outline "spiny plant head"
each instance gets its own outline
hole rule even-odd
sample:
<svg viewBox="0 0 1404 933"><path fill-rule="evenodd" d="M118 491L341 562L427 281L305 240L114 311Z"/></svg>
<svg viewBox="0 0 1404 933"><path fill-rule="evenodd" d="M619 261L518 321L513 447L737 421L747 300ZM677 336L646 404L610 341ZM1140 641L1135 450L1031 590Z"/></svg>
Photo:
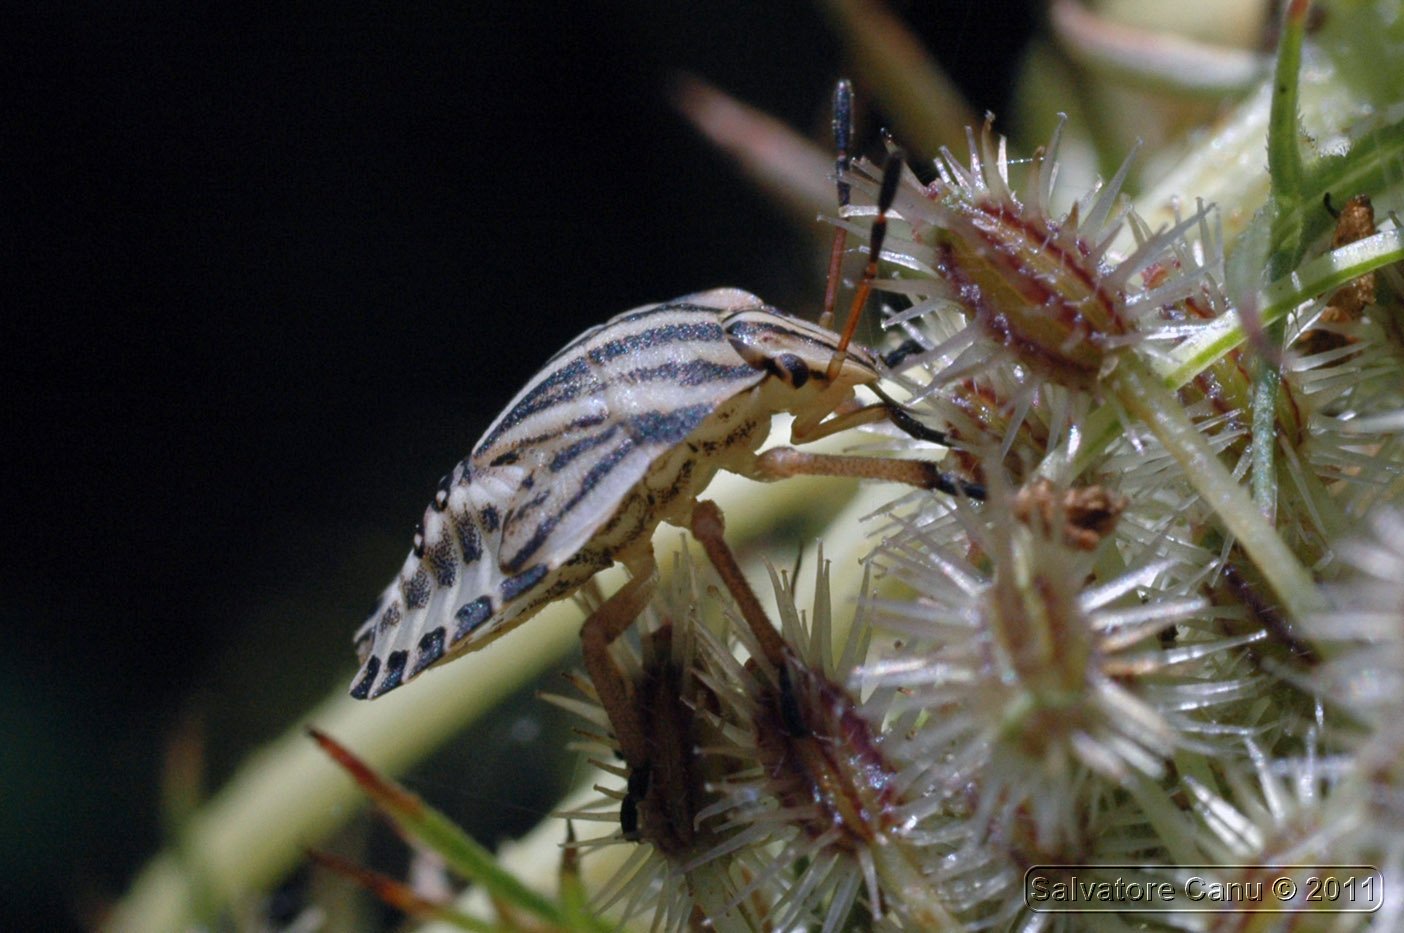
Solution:
<svg viewBox="0 0 1404 933"><path fill-rule="evenodd" d="M1161 307L1193 297L1214 301L1212 275L1223 263L1220 254L1203 255L1187 242L1185 234L1208 223L1205 207L1167 230L1153 234L1120 194L1130 159L1108 184L1093 187L1061 215L1053 215L1050 203L1057 172L1057 135L1026 164L1022 186L1013 182L1005 140L987 123L978 140L971 134L968 166L946 150L936 164L939 178L924 187L909 173L894 206L903 223L893 223L889 262L903 270L895 290L903 292L926 312L957 312L966 328L946 341L935 379L948 383L998 359L1018 368L1026 382L1034 378L1089 392L1126 348L1153 337ZM853 190L863 199L875 196L872 164L857 163ZM1113 249L1119 239L1133 240L1133 248L1121 256ZM917 294L916 280L928 286Z"/></svg>
<svg viewBox="0 0 1404 933"><path fill-rule="evenodd" d="M602 799L561 815L579 821L612 823L612 832L576 843L583 853L618 846L635 846L633 853L598 891L594 902L602 912L618 907L624 920L647 910L661 929L687 929L697 913L741 924L751 905L734 896L738 884L729 861L717 857L725 838L724 827L706 812L712 798L708 788L739 765L734 759L705 751L728 742L714 713L719 703L706 659L717 647L708 630L720 622L702 615L701 585L692 563L681 556L673 562L673 574L637 625L638 640L619 639L612 653L634 685L633 699L647 724L650 757L645 767L631 768L622 763L622 751L589 678L574 674L570 678L580 697L548 695L544 698L582 716L588 723L580 749L590 754L597 768L624 781L622 787L597 787Z"/></svg>
<svg viewBox="0 0 1404 933"><path fill-rule="evenodd" d="M894 911L908 919L944 916L934 891L894 903L888 887L894 874L922 877L929 857L911 835L913 827L897 789L897 767L885 757L884 717L874 714L873 701L861 704L846 685L865 650L867 623L860 619L835 656L826 564L821 562L810 612L801 613L789 578L771 572L786 644L776 664L728 608L728 619L704 623L696 611L700 597L726 602L716 588L697 585L698 572L682 560L669 595L656 602L651 616L668 623L646 622L641 639L646 646L670 629L674 653L667 658L644 650L637 676L639 702L653 703L643 686L680 661L690 667L681 677L696 688L683 699L695 724L688 768L705 780L690 814L694 830L684 841L674 815L640 804L630 826L583 845L591 848L636 840L643 846L600 891L601 910L623 900L625 917L643 909L656 910L664 929L687 920L700 904L712 923L790 928L799 923L817 923L824 930L838 929L858 908L874 919ZM647 794L634 774L623 774L625 788L606 791L603 803L568 815L591 819ZM604 712L595 707L558 699L602 725ZM651 781L667 763L668 747L660 741ZM660 731L672 727L662 718L653 720ZM680 655L677 644L692 646Z"/></svg>
<svg viewBox="0 0 1404 933"><path fill-rule="evenodd" d="M1219 609L1194 590L1203 570L1192 561L1167 557L1152 547L1134 547L1110 561L1116 539L1108 535L1088 551L1082 534L1072 534L1064 513L1051 522L1037 509L1019 518L1012 493L996 485L984 510L928 508L890 515L892 521L874 562L905 585L906 595L878 602L878 624L899 634L902 645L863 667L862 683L895 695L891 707L910 722L900 757L912 763L904 785L918 791L914 815L954 808L971 815L972 832L1012 840L1024 836L1029 851L1076 853L1092 846L1087 815L1100 794L1140 779L1161 779L1176 748L1210 749L1217 733L1247 730L1226 714L1255 695L1262 685L1242 661L1242 649L1263 637L1259 631L1229 637L1218 629Z"/></svg>

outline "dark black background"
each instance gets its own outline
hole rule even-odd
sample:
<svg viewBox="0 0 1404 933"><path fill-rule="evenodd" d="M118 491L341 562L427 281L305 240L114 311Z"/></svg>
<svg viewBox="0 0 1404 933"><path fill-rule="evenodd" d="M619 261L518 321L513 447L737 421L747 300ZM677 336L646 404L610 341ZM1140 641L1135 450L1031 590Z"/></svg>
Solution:
<svg viewBox="0 0 1404 933"><path fill-rule="evenodd" d="M161 748L184 716L203 722L212 780L352 672L348 634L399 562L431 486L541 361L578 330L635 305L721 284L744 287L795 311L810 311L822 285L807 241L669 108L665 88L675 70L694 72L808 132L820 132L842 55L816 7L801 3L490 3L411 6L373 12L82 6L13 23L4 108L6 428L5 556L0 604L0 827L0 899L36 923L72 919L121 888L159 839L156 785ZM1028 36L1032 4L945 0L904 12L980 110L1004 108L1012 55Z"/></svg>

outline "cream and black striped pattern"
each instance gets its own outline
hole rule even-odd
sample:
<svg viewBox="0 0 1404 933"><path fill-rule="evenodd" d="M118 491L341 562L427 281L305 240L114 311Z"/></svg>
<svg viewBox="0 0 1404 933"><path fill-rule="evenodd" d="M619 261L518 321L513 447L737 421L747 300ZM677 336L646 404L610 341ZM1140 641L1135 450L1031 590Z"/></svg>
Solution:
<svg viewBox="0 0 1404 933"><path fill-rule="evenodd" d="M699 460L720 460L730 446L755 449L770 421L744 414L741 396L769 378L765 362L739 356L725 328L727 319L792 322L744 291L720 289L626 312L585 333L555 355L494 422L469 456L444 477L416 533L412 553L354 639L363 664L350 692L360 699L389 692L434 664L483 645L555 600L563 598L675 512L674 498L695 494L691 481ZM717 465L706 462L694 478L704 484ZM810 339L814 326L796 322Z"/></svg>

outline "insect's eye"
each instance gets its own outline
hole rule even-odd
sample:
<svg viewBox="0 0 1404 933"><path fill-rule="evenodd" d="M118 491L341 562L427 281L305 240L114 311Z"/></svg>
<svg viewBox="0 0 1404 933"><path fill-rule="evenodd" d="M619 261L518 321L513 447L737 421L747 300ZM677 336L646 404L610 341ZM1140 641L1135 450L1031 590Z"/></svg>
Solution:
<svg viewBox="0 0 1404 933"><path fill-rule="evenodd" d="M451 478L449 474L445 474L439 481L433 501L433 508L437 511L442 512L447 506L449 498L449 488Z"/></svg>
<svg viewBox="0 0 1404 933"><path fill-rule="evenodd" d="M796 388L802 387L808 380L811 374L808 365L798 356L789 352L779 354L773 358L774 369L777 375Z"/></svg>
<svg viewBox="0 0 1404 933"><path fill-rule="evenodd" d="M424 554L425 541L423 531L423 522L416 524L413 540L412 551L413 555L417 558L422 558Z"/></svg>

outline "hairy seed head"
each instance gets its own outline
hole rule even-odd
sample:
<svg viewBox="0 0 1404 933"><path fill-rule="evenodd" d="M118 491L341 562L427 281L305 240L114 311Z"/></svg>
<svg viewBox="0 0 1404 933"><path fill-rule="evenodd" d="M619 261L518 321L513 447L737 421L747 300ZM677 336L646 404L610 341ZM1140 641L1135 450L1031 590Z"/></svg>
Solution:
<svg viewBox="0 0 1404 933"><path fill-rule="evenodd" d="M907 764L897 788L910 801L913 788L926 789L901 811L919 820L942 813L966 816L976 836L994 835L1024 852L1075 851L1089 842L1087 816L1101 788L1162 776L1170 750L1203 746L1216 731L1233 734L1225 706L1255 695L1260 681L1237 670L1236 650L1263 637L1259 630L1228 637L1216 631L1214 607L1194 592L1199 567L1130 546L1111 564L1097 559L1114 545L1096 494L1080 495L1039 484L1016 496L996 483L981 516L968 507L931 505L911 516L900 516L875 558L915 591L916 599L880 602L880 622L902 635L902 647L862 669L863 688L893 692L892 709L914 723L901 747L886 749L889 757ZM1090 529L1071 521L1085 503ZM1205 690L1203 681L1217 677L1219 690Z"/></svg>

